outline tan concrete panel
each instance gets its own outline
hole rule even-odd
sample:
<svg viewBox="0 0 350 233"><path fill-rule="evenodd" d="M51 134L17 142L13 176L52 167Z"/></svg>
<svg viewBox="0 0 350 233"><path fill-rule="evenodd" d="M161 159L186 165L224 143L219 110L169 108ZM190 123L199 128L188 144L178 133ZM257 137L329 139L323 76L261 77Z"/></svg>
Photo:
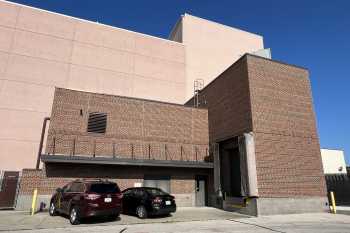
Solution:
<svg viewBox="0 0 350 233"><path fill-rule="evenodd" d="M167 61L155 58L143 56L135 55L135 74L141 76L154 78L166 81L181 83L185 83L185 64L174 62Z"/></svg>
<svg viewBox="0 0 350 233"><path fill-rule="evenodd" d="M68 39L73 39L74 35L75 24L77 20L67 17L53 13L43 11L36 9L26 7L22 7L18 19L17 24L17 28L56 36Z"/></svg>
<svg viewBox="0 0 350 233"><path fill-rule="evenodd" d="M45 59L34 58L15 54L11 54L9 58L8 66L6 74L8 79L27 82L31 82L37 84L41 84L60 87L65 87L67 80L69 68L69 64L54 61L50 61Z"/></svg>
<svg viewBox="0 0 350 233"><path fill-rule="evenodd" d="M17 15L20 8L20 7L10 3L2 1L0 1L0 25L3 25L9 27L15 27Z"/></svg>
<svg viewBox="0 0 350 233"><path fill-rule="evenodd" d="M153 79L144 78L139 76L134 76L134 96L140 98L144 98L154 100L162 101L166 102L183 104L184 102L185 88L185 84L169 82Z"/></svg>
<svg viewBox="0 0 350 233"><path fill-rule="evenodd" d="M0 26L0 51L10 52L11 45L13 38L14 33L14 29Z"/></svg>
<svg viewBox="0 0 350 233"><path fill-rule="evenodd" d="M30 140L37 141L40 139L41 129L44 117L48 117L49 115L45 113L34 112L28 111L18 110L0 109L0 129L1 127L0 136L0 140L2 139L25 140Z"/></svg>
<svg viewBox="0 0 350 233"><path fill-rule="evenodd" d="M99 75L99 81L98 92L101 93L126 96L133 96L133 75L122 73L111 72L107 71L102 71L101 69L101 73Z"/></svg>
<svg viewBox="0 0 350 233"><path fill-rule="evenodd" d="M12 140L0 140L0 170L21 170L24 168L35 168L39 142L20 141Z"/></svg>
<svg viewBox="0 0 350 233"><path fill-rule="evenodd" d="M68 84L68 88L79 90L109 94L128 96L132 96L133 92L133 76L129 74L115 72L98 69L85 67L81 66L72 65L69 79Z"/></svg>
<svg viewBox="0 0 350 233"><path fill-rule="evenodd" d="M138 35L136 37L135 52L143 55L160 58L162 59L184 63L185 61L185 48L183 44L178 43L150 37L146 36Z"/></svg>
<svg viewBox="0 0 350 233"><path fill-rule="evenodd" d="M5 81L6 80L1 79L1 76L0 78L0 94L2 89L2 88Z"/></svg>
<svg viewBox="0 0 350 233"><path fill-rule="evenodd" d="M66 62L70 61L72 45L71 41L54 37L25 31L17 30L14 39L13 52L18 54L54 60Z"/></svg>
<svg viewBox="0 0 350 233"><path fill-rule="evenodd" d="M102 46L121 50L134 51L135 45L135 37L136 33L125 30L124 29L114 28L104 25L90 22L78 21L75 36L75 40L100 46Z"/></svg>
<svg viewBox="0 0 350 233"><path fill-rule="evenodd" d="M134 64L134 55L131 53L116 50L85 44L79 43L75 43L72 58L72 63L75 64L94 67L115 71L123 72L128 73L132 73Z"/></svg>
<svg viewBox="0 0 350 233"><path fill-rule="evenodd" d="M13 109L19 109L49 113L51 112L51 107L53 99L54 91L54 87L42 86L40 85L28 84L20 82L10 81L6 80L3 84L2 92L0 94L0 108Z"/></svg>
<svg viewBox="0 0 350 233"><path fill-rule="evenodd" d="M99 45L103 44L103 39L101 34L100 33L102 25L97 24L83 21L78 21L76 25L75 37L74 38L76 41L81 42L88 43L94 45Z"/></svg>
<svg viewBox="0 0 350 233"><path fill-rule="evenodd" d="M7 64L9 58L9 54L4 52L1 52L0 50L0 74L3 74L5 72Z"/></svg>
<svg viewBox="0 0 350 233"><path fill-rule="evenodd" d="M186 96L188 100L193 94L193 83L195 79L204 79L204 84L207 85L244 54L249 52L253 52L264 48L263 43L263 39L261 36L223 25L203 19L186 14L182 19L183 21L183 41L186 46L186 64L187 86Z"/></svg>
<svg viewBox="0 0 350 233"><path fill-rule="evenodd" d="M71 65L71 69L68 81L67 88L92 92L96 92L98 91L99 79L99 73L97 69L74 65Z"/></svg>

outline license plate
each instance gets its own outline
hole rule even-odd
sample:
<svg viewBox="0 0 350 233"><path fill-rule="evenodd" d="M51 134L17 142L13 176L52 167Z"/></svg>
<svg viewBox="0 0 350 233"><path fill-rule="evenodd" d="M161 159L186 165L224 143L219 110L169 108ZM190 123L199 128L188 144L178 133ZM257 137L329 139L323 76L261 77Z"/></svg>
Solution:
<svg viewBox="0 0 350 233"><path fill-rule="evenodd" d="M112 201L112 198L104 198L104 202L109 203Z"/></svg>
<svg viewBox="0 0 350 233"><path fill-rule="evenodd" d="M171 205L171 201L166 201L165 204L167 205Z"/></svg>

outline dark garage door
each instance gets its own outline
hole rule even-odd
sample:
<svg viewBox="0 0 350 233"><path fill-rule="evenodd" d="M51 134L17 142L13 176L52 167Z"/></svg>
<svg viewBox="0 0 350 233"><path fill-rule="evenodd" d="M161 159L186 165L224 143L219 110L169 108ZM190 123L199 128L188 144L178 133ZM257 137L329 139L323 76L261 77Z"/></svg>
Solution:
<svg viewBox="0 0 350 233"><path fill-rule="evenodd" d="M170 176L146 176L145 174L143 186L146 187L154 187L159 188L168 193L170 193Z"/></svg>
<svg viewBox="0 0 350 233"><path fill-rule="evenodd" d="M0 189L0 208L13 208L15 205L16 196L17 192L17 188L19 177L19 172L5 171L0 183L1 184Z"/></svg>

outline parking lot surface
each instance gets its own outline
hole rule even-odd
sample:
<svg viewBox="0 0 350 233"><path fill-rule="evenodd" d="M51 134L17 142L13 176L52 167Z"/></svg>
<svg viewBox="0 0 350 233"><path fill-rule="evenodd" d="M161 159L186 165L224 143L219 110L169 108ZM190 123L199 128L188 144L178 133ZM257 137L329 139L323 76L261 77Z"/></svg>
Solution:
<svg viewBox="0 0 350 233"><path fill-rule="evenodd" d="M350 233L350 216L341 214L317 213L307 214L280 215L257 217L249 217L212 208L180 208L177 213L169 217L157 218L153 218L142 220L132 216L122 215L120 219L115 221L107 221L97 220L85 222L77 226L72 226L67 219L59 216L51 217L46 213L39 213L32 217L28 213L20 212L0 212L0 231L9 232L51 233L66 232L106 232L129 233L196 233L223 232L231 232L236 233L240 232L253 233L304 233L308 232L321 233Z"/></svg>
<svg viewBox="0 0 350 233"><path fill-rule="evenodd" d="M156 223L169 223L176 222L199 221L217 220L234 219L247 218L247 216L242 215L213 208L207 207L193 208L195 207L189 207L185 208L178 208L178 210L170 216L162 217L154 217L146 219L140 219L134 216L125 215L121 215L119 219L115 220L109 220L104 218L90 219L82 222L78 227L88 226L89 228L95 226L107 226L126 225ZM71 228L72 226L67 218L60 216L51 217L47 212L38 213L31 217L28 212L8 211L0 212L0 231L28 230L66 228Z"/></svg>

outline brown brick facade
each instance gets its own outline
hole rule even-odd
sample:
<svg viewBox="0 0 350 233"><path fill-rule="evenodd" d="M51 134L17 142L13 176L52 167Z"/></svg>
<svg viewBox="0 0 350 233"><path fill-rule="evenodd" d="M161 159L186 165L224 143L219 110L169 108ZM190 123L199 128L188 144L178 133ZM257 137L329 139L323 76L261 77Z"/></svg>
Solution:
<svg viewBox="0 0 350 233"><path fill-rule="evenodd" d="M245 55L204 88L200 94L200 105L208 109L209 127L209 134L210 142L217 142L240 135L246 132L254 132L258 188L260 197L286 197L309 196L326 196L325 183L322 168L319 143L311 94L311 89L307 70L297 67L250 55ZM193 105L192 99L186 105Z"/></svg>
<svg viewBox="0 0 350 233"><path fill-rule="evenodd" d="M256 151L256 158L259 192L261 196L268 197L322 196L326 196L325 182L322 167L319 142L316 126L315 117L313 107L310 83L307 70L297 67L247 55L248 71L254 135L255 135Z"/></svg>
<svg viewBox="0 0 350 233"><path fill-rule="evenodd" d="M205 161L208 156L208 118L206 109L199 109L173 104L123 97L83 92L57 88L55 94L46 146L46 153L52 156L56 155L77 156L97 157L101 156L108 157L141 159L162 160ZM24 169L21 181L20 195L31 195L36 187L40 195L51 195L57 187L62 187L69 182L78 178L106 178L117 182L122 190L133 186L137 183L142 183L146 175L155 176L160 175L170 177L170 192L179 197L180 205L192 205L195 188L195 175L208 176L208 182L212 182L210 169L202 169L184 168L123 165L58 163L46 163L43 170L36 170ZM107 113L107 126L105 134L87 133L88 116L89 112L100 112Z"/></svg>
<svg viewBox="0 0 350 233"><path fill-rule="evenodd" d="M208 121L207 110L190 108L179 105L115 96L82 92L57 88L55 94L50 125L46 152L50 154L79 155L113 156L113 152L117 157L122 157L139 159L174 160L203 161L208 154ZM107 129L104 135L86 132L89 112L98 112L107 113Z"/></svg>
<svg viewBox="0 0 350 233"><path fill-rule="evenodd" d="M210 175L206 170L196 170L176 168L169 169L167 168L151 168L123 167L99 165L85 165L49 164L44 170L25 169L23 170L20 182L20 188L19 195L32 195L35 188L38 188L38 195L50 195L55 191L57 187L61 187L74 180L80 178L107 178L110 180L117 182L121 190L134 186L135 183L142 183L144 179L144 175L165 174L171 176L170 185L170 190L172 194L190 194L194 192L195 188L195 175Z"/></svg>
<svg viewBox="0 0 350 233"><path fill-rule="evenodd" d="M252 119L250 105L249 87L247 66L245 60L241 59L235 63L225 71L216 79L207 86L200 95L200 102L202 106L208 109L209 127L209 138L211 142L222 140L248 132L252 130Z"/></svg>

